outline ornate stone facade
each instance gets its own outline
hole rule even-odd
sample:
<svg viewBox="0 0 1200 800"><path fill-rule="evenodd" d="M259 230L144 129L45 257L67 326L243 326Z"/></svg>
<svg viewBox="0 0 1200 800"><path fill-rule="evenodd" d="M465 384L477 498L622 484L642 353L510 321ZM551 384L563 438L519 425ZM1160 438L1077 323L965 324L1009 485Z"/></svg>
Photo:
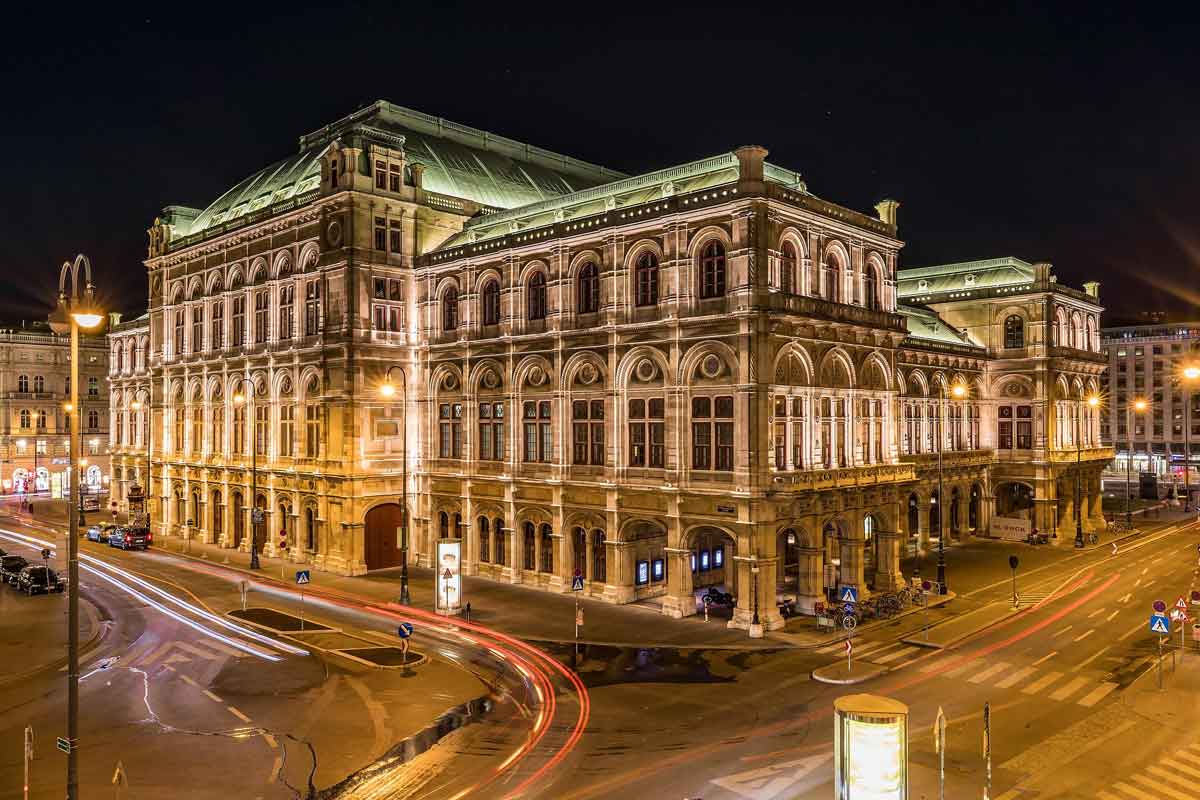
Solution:
<svg viewBox="0 0 1200 800"><path fill-rule="evenodd" d="M1047 410L1069 408L1070 393L1098 374L1088 351L1045 351L1037 327L1056 303L1069 303L1099 315L1090 295L1059 287L1045 275L960 302L938 290L901 306L907 272L899 272L895 201L878 205L878 219L814 197L798 174L765 162L766 150L754 146L633 178L381 103L301 139L301 153L242 183L204 211L170 206L156 222L147 265L151 285L147 328L114 335L119 348L149 346L149 380L156 412L153 495L160 499L156 523L172 534L188 518L206 540L248 549L252 496L268 521L257 539L271 555L286 530L287 557L348 575L397 563L398 500L406 480L413 556L431 564L437 539L457 536L463 543L463 571L552 591L568 591L573 573L585 578L585 592L618 604L637 600L659 602L664 614L696 613L696 590L720 584L735 593L732 625L780 626L777 591L796 595L807 610L823 596L825 585L854 584L864 591L895 589L909 548L928 545L932 509L937 506L937 448L950 535L986 534L997 480L1029 480L1039 502L1066 470L1061 421ZM1001 447L998 399L1011 381L1039 411L1026 448ZM999 349L979 313L998 315L1015 305L1031 340ZM441 150L466 151L490 168L459 172ZM140 384L114 385L113 408L128 408ZM121 469L133 468L139 440L123 439ZM1067 382L1060 406L1049 405L1060 376ZM941 398L953 386L968 387L966 399ZM399 385L394 398L380 393L385 381Z"/></svg>

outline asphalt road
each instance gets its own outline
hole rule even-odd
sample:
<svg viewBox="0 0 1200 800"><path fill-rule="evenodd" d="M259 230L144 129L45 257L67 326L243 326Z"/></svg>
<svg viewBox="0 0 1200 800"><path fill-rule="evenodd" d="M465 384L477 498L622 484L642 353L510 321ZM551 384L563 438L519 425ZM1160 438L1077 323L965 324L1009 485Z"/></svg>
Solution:
<svg viewBox="0 0 1200 800"><path fill-rule="evenodd" d="M712 800L833 797L832 704L839 695L865 691L897 698L910 706L910 796L938 797L938 772L931 731L939 706L947 716L946 797L982 797L986 768L980 752L983 703L992 708L992 792L994 800L1041 797L1134 800L1200 796L1200 735L1189 726L1193 693L1176 692L1188 673L1166 670L1166 692L1155 690L1156 640L1146 627L1151 603L1188 593L1195 577L1196 526L1142 536L1113 555L1108 548L1076 554L1030 551L1020 578L1021 610L943 652L904 642L930 620L948 623L974 610L983 617L1012 602L1007 562L993 550L954 550L957 600L937 614L915 615L856 637L854 658L888 668L889 673L857 687L813 682L811 671L843 658L841 644L813 649L737 650L585 646L577 663L568 646L522 642L477 626L448 623L427 613L323 589L305 597L305 619L388 642L401 619L416 625L415 647L482 686L491 702L423 753L392 749L401 734L472 693L448 678L386 670L359 668L309 646L305 655L280 649L294 639L260 639L219 625L202 612L210 606L218 619L237 604L242 573L158 551L126 554L88 543L83 550L112 581L87 572L82 582L114 621L104 644L85 660L83 777L88 787L107 787L118 759L130 776L129 800L186 789L186 797L303 797L314 744L318 765L313 784L334 798L685 797ZM28 719L40 733L34 797L61 797L61 757L48 748L61 722L63 676L53 672L0 693L0 797L19 783L21 730ZM297 589L265 578L250 580L249 603L300 613ZM652 638L654 617L631 609L631 635ZM1184 768L1164 774L1162 758L1196 743L1191 775L1185 753L1171 760ZM135 578L177 599L170 602Z"/></svg>

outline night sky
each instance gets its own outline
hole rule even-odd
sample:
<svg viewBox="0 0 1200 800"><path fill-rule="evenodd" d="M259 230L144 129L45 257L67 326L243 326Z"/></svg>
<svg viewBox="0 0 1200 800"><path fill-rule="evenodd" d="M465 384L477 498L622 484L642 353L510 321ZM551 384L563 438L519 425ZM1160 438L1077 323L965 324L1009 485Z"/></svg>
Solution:
<svg viewBox="0 0 1200 800"><path fill-rule="evenodd" d="M236 181L295 150L297 137L379 98L635 174L754 143L768 147L773 162L802 172L814 194L868 212L883 195L899 198L904 266L1009 255L1052 262L1065 282L1102 281L1101 298L1115 316L1153 309L1193 313L1200 256L1200 26L1170 5L1113 10L1067 5L1017 16L994 4L875 8L858 3L794 4L779 13L754 10L754 3L672 9L649 2L623 11L611 3L568 3L536 8L515 4L393 3L306 10L196 2L172 6L51 6L23 17L9 15L4 43L6 187L3 194L4 283L17 287L0 298L0 317L43 319L53 301L58 265L81 250L91 256L106 303L129 314L145 309L145 231L162 205L174 203L203 207Z"/></svg>

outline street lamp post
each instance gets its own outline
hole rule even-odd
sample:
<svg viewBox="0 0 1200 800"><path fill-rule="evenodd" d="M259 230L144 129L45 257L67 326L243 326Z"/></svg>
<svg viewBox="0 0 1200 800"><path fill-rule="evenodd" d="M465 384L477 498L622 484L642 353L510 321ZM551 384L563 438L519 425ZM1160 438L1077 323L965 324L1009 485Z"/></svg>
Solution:
<svg viewBox="0 0 1200 800"><path fill-rule="evenodd" d="M1131 466L1133 458L1133 436L1132 415L1127 405L1126 409L1127 423L1127 437L1128 445L1126 465L1126 510L1125 514L1127 528L1132 528ZM1133 409L1142 414L1148 407L1147 401L1143 399L1136 399L1133 404Z"/></svg>
<svg viewBox="0 0 1200 800"><path fill-rule="evenodd" d="M1184 469L1185 497L1184 508L1185 512L1190 511L1190 463L1191 459L1190 442L1191 387L1192 383L1200 378L1200 367L1194 366L1185 367L1182 373L1187 389L1185 394L1184 429L1185 455Z"/></svg>
<svg viewBox="0 0 1200 800"><path fill-rule="evenodd" d="M147 461L147 468L143 491L144 512L146 516L148 529L153 529L150 514L150 490L152 470L152 434L153 430L152 409L153 383L150 383L148 401L145 405L147 417L146 431ZM131 404L132 410L137 411L143 408L143 404L135 399ZM161 533L165 536L165 530Z"/></svg>
<svg viewBox="0 0 1200 800"><path fill-rule="evenodd" d="M258 511L257 500L257 457L258 443L256 419L252 419L250 412L252 403L255 398L255 388L252 380L242 377L239 383L239 389L233 398L235 404L242 406L245 411L245 424L250 425L250 433L252 441L252 467L251 471L252 481L250 504L251 508L251 557L249 567L253 569L260 569L258 550L257 532L259 524L256 520ZM249 385L249 394L242 394L242 387Z"/></svg>
<svg viewBox="0 0 1200 800"><path fill-rule="evenodd" d="M943 452L945 448L945 432L944 427L947 398L947 385L942 381L941 390L941 401L939 405L937 465L938 475L938 550L937 579L939 586L939 594L943 595L947 594L945 552L944 486ZM948 391L955 399L963 399L966 395L967 391L964 385L957 383Z"/></svg>
<svg viewBox="0 0 1200 800"><path fill-rule="evenodd" d="M71 384L70 401L73 412L69 418L69 437L72 469L78 469L75 461L80 451L80 417L78 413L79 359L79 338L81 329L91 330L99 328L104 316L95 308L90 262L80 253L73 262L64 262L60 271L58 304L49 317L50 326L56 334L70 333ZM80 517L68 511L68 633L67 800L77 800L79 794L78 779L78 739L79 629L78 544ZM84 271L84 288L80 291L80 268Z"/></svg>
<svg viewBox="0 0 1200 800"><path fill-rule="evenodd" d="M1081 462L1082 440L1081 432L1082 426L1083 409L1081 404L1076 416L1076 426L1075 434L1077 450L1077 467L1075 473L1075 513L1076 529L1074 546L1082 549L1085 545L1082 529L1081 496ZM1099 404L1099 399L1095 396L1091 396L1086 399L1086 405L1090 408L1096 408Z"/></svg>
<svg viewBox="0 0 1200 800"><path fill-rule="evenodd" d="M396 387L391 383L393 372L398 373L401 379L401 397L402 415L401 426L402 454L401 519L401 579L400 602L404 604L411 604L408 575L408 547L409 541L407 495L407 388L406 374L402 367L392 366L387 369L384 382L379 393L385 397L393 397L396 393Z"/></svg>

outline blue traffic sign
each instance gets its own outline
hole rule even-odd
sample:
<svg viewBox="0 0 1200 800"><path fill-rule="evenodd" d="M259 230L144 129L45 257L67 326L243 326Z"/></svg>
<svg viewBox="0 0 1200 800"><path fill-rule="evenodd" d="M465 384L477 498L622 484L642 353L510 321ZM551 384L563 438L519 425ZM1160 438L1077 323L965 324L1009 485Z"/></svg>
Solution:
<svg viewBox="0 0 1200 800"><path fill-rule="evenodd" d="M297 570L295 574L296 576L296 583L299 585L310 584L310 570Z"/></svg>
<svg viewBox="0 0 1200 800"><path fill-rule="evenodd" d="M1170 635L1170 620L1167 616L1160 614L1153 614L1150 618L1149 626L1150 632L1166 635Z"/></svg>
<svg viewBox="0 0 1200 800"><path fill-rule="evenodd" d="M584 581L583 577L579 575L574 575L572 582L572 591L582 591L584 588Z"/></svg>
<svg viewBox="0 0 1200 800"><path fill-rule="evenodd" d="M399 624L397 632L399 638L404 639L408 639L412 634L414 629L412 624L407 622L403 622Z"/></svg>
<svg viewBox="0 0 1200 800"><path fill-rule="evenodd" d="M839 602L848 603L858 603L858 591L857 587L851 586L843 586L839 590L838 597Z"/></svg>

